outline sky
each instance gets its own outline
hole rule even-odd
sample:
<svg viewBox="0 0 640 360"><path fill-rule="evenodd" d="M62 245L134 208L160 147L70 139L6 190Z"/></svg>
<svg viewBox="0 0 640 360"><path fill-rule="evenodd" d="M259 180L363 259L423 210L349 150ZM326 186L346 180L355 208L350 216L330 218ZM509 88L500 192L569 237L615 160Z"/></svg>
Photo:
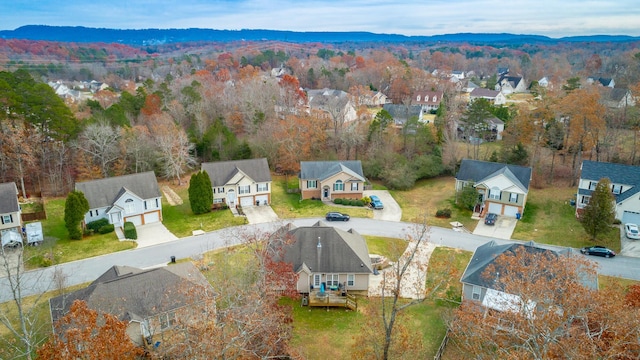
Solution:
<svg viewBox="0 0 640 360"><path fill-rule="evenodd" d="M169 28L201 28L235 30L244 29L258 29L304 31L363 31L377 33L411 35L433 35L459 33L507 33L545 35L553 38L580 35L625 35L640 36L640 0L595 1L589 0L398 0L323 0L137 0L1 0L0 5L0 30L12 30L24 25L79 26L122 29Z"/></svg>

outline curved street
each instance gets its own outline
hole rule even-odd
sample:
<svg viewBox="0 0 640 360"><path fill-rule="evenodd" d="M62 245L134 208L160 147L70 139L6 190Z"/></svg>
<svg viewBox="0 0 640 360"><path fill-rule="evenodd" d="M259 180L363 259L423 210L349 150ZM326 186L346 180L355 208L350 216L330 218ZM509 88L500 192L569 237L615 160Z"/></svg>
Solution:
<svg viewBox="0 0 640 360"><path fill-rule="evenodd" d="M308 226L324 218L308 218L240 226L214 231L202 235L186 237L152 246L134 249L62 264L47 268L30 271L24 274L21 290L23 297L52 290L55 282L53 280L56 269L65 276L65 285L70 286L93 281L113 265L124 265L145 268L167 264L174 255L177 259L188 258L209 251L239 244L246 234L270 233L286 223L290 222L297 226ZM352 228L361 234L387 237L404 238L416 228L417 224L392 221L358 218L353 218L348 222L331 223L335 227L347 230ZM482 236L458 232L445 228L431 227L429 241L436 245L473 251L480 245L492 240L500 244L516 242L512 240L494 239ZM631 279L640 280L640 258L618 256L610 259L589 257L599 265L600 274ZM11 300L11 291L6 277L1 277L0 282L0 302ZM550 248L555 247L538 244ZM578 256L582 255L575 251Z"/></svg>

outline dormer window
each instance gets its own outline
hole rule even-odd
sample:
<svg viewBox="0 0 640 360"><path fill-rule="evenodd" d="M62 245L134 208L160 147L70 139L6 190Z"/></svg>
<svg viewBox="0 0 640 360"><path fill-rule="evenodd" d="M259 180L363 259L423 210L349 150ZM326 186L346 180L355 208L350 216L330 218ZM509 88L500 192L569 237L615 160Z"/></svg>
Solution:
<svg viewBox="0 0 640 360"><path fill-rule="evenodd" d="M615 194L620 194L622 191L622 185L614 185L616 184L612 185L612 192Z"/></svg>
<svg viewBox="0 0 640 360"><path fill-rule="evenodd" d="M416 99L416 101L420 102L419 101L421 100L421 96L419 94Z"/></svg>

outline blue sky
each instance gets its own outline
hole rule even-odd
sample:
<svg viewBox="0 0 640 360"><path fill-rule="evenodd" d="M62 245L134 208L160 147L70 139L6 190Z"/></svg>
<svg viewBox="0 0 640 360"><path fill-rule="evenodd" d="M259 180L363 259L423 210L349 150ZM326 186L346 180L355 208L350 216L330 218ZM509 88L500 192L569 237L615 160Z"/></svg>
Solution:
<svg viewBox="0 0 640 360"><path fill-rule="evenodd" d="M54 25L100 27L126 29L163 28L260 29L303 31L363 31L411 35L431 35L470 32L536 34L554 37L603 34L640 36L640 0L601 1L579 0L438 0L343 0L308 1L304 0L125 0L99 0L2 0L0 4L0 30L10 30L25 25Z"/></svg>

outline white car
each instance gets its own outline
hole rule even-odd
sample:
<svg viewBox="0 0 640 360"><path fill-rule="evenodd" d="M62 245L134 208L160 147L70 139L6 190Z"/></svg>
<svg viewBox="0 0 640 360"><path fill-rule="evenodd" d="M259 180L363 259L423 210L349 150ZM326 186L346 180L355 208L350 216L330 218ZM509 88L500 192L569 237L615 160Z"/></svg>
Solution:
<svg viewBox="0 0 640 360"><path fill-rule="evenodd" d="M632 239L640 239L640 232L638 226L635 224L627 223L629 224L625 224L625 230L627 238Z"/></svg>

